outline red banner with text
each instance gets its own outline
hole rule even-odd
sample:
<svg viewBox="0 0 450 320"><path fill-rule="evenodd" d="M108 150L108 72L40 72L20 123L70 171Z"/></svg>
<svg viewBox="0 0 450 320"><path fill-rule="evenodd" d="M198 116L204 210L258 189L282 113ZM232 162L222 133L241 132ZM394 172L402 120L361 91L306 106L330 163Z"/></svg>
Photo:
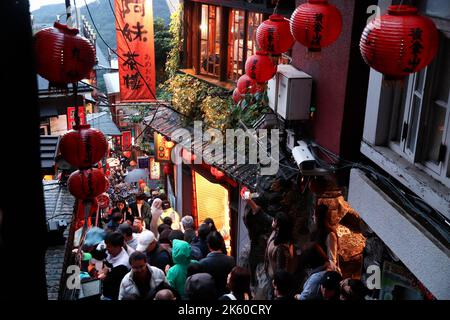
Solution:
<svg viewBox="0 0 450 320"><path fill-rule="evenodd" d="M154 43L153 12L153 0L115 0L116 27L117 45L119 58L120 97L121 101L138 102L150 101L156 99Z"/></svg>
<svg viewBox="0 0 450 320"><path fill-rule="evenodd" d="M67 107L67 130L72 130L75 125L75 107ZM78 115L80 119L80 125L82 125L86 124L86 117L85 110L84 106L79 106L78 109Z"/></svg>

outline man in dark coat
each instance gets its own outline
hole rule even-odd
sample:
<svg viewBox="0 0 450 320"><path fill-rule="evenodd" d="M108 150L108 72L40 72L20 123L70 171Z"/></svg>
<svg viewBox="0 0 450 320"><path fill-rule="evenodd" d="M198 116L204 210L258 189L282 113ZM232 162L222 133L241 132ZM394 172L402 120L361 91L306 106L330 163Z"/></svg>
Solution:
<svg viewBox="0 0 450 320"><path fill-rule="evenodd" d="M150 231L150 225L152 217L151 212L151 207L146 201L147 196L143 192L136 194L136 198L135 196L136 201L130 205L133 217L139 217L143 218L145 224L145 228Z"/></svg>
<svg viewBox="0 0 450 320"><path fill-rule="evenodd" d="M222 251L222 236L216 231L212 231L207 238L207 242L210 253L204 258L199 262L203 268L205 272L211 274L215 281L218 297L222 296L223 294L227 293L226 284L228 275L232 269L235 265L235 261L233 257L225 255Z"/></svg>

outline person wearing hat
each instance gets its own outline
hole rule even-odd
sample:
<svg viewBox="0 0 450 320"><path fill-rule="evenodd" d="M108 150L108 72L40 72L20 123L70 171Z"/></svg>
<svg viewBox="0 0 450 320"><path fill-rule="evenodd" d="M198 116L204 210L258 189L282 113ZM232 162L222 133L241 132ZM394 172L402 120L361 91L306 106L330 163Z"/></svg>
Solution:
<svg viewBox="0 0 450 320"><path fill-rule="evenodd" d="M148 230L144 230L139 236L138 240L138 244L135 250L146 254L148 263L152 266L156 267L164 271L167 265L172 265L170 254L160 246L160 245L157 241L155 236L152 232Z"/></svg>
<svg viewBox="0 0 450 320"><path fill-rule="evenodd" d="M305 283L302 293L299 295L295 295L295 299L300 300L338 300L340 295L340 283L342 280L342 276L336 271L323 270L323 271L317 272L311 275Z"/></svg>
<svg viewBox="0 0 450 320"><path fill-rule="evenodd" d="M196 273L186 279L185 290L185 294L188 300L198 301L215 300L217 299L217 293L214 278L210 274L206 273Z"/></svg>
<svg viewBox="0 0 450 320"><path fill-rule="evenodd" d="M150 205L146 202L146 198L147 198L146 194L142 192L140 192L135 195L135 202L131 204L130 205L133 217L139 217L143 218L144 222L144 227L145 229L150 230L151 222L152 218L151 209Z"/></svg>

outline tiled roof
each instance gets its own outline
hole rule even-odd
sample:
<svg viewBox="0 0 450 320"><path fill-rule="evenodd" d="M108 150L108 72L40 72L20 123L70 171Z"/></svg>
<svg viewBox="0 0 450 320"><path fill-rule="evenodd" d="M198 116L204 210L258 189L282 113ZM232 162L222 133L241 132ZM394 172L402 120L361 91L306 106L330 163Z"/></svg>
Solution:
<svg viewBox="0 0 450 320"><path fill-rule="evenodd" d="M193 128L185 125L186 121L185 117L169 107L161 106L156 111L156 115L151 123L150 127L161 134L167 137L171 137L174 131L181 128L187 129L191 134L191 141L193 136ZM224 163L222 164L214 164L214 166L223 171L234 180L243 184L252 190L256 189L261 167L260 164L228 164ZM280 165L276 176L280 176L285 179L290 179L298 173L298 170L288 157L284 156L280 149L280 156L279 161ZM239 146L236 143L234 151L235 160L238 155L246 156L249 151L245 149L245 145ZM209 142L205 142L200 146L193 145L190 151L194 153L200 153L208 146ZM153 114L144 119L144 124L149 124L153 117ZM268 147L268 154L270 154L271 145L269 140Z"/></svg>

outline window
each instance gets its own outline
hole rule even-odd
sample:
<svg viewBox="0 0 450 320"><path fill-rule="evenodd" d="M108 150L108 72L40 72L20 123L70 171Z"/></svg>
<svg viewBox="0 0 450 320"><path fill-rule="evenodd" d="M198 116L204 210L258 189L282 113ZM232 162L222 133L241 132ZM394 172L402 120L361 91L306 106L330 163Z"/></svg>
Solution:
<svg viewBox="0 0 450 320"><path fill-rule="evenodd" d="M262 23L263 19L263 14L259 13L250 12L249 15L248 19L247 38L247 57L248 57L256 53L256 51L260 48L257 48L256 36L256 32L259 25Z"/></svg>
<svg viewBox="0 0 450 320"><path fill-rule="evenodd" d="M229 53L229 60L228 77L230 80L237 81L239 77L243 74L244 66L244 43L246 34L245 33L245 11L232 9L230 14Z"/></svg>
<svg viewBox="0 0 450 320"><path fill-rule="evenodd" d="M449 154L450 138L450 60L450 39L442 35L439 48L439 52L433 63L426 68L417 73L410 75L403 88L398 88L391 96L393 103L389 136L390 140L390 147L405 158L430 172L440 180L448 180L450 176Z"/></svg>
<svg viewBox="0 0 450 320"><path fill-rule="evenodd" d="M201 30L200 69L202 74L217 76L218 78L220 71L220 20L219 7L207 5L202 5L201 20L200 30Z"/></svg>

